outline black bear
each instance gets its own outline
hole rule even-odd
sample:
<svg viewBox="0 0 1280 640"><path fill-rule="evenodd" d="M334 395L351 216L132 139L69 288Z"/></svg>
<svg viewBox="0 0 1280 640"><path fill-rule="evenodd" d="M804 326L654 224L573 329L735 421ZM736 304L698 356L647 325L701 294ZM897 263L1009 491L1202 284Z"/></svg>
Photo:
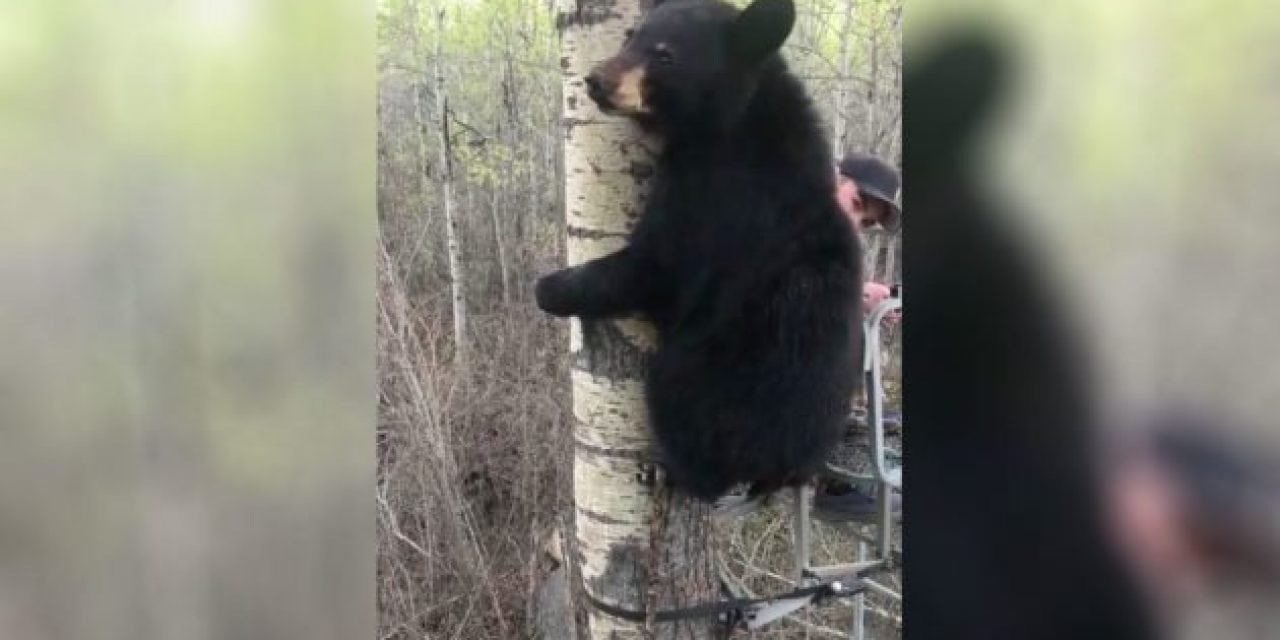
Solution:
<svg viewBox="0 0 1280 640"><path fill-rule="evenodd" d="M912 290L912 306L903 336L904 391L912 424L905 432L906 485L912 488L904 539L911 637L985 640L1107 638L1139 640L1155 637L1143 602L1103 521L1103 495L1094 460L1096 418L1091 409L1088 371L1067 314L1071 309L1059 297L1039 255L989 193L977 172L982 126L998 103L1010 58L993 33L964 29L909 53L904 80L905 168L912 180L904 231L911 247L905 254L904 275Z"/></svg>
<svg viewBox="0 0 1280 640"><path fill-rule="evenodd" d="M668 0L653 7L616 56L600 64L586 80L589 96L607 113L631 117L663 140L649 198L624 250L541 278L536 287L537 304L548 313L591 320L639 312L657 324L660 345L647 364L647 403L660 459L673 486L703 500L715 500L737 484L749 484L752 499L809 480L839 438L861 375L862 341L860 314L861 259L855 232L835 202L833 158L807 94L778 53L796 20L792 0L757 0L743 11L715 0Z"/></svg>

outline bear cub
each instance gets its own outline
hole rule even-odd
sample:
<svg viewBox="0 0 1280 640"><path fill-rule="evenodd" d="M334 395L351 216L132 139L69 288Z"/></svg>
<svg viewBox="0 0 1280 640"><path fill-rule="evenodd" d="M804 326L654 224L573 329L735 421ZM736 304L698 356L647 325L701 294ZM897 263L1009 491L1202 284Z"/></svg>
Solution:
<svg viewBox="0 0 1280 640"><path fill-rule="evenodd" d="M862 367L861 260L855 232L835 203L833 157L808 96L778 54L796 19L792 0L757 0L743 11L717 0L666 0L650 10L616 56L600 64L585 80L588 94L604 113L632 118L662 141L651 191L626 249L540 278L535 290L538 307L551 314L593 320L638 313L649 317L657 326L659 346L646 365L646 396L659 459L676 489L711 502L739 484L749 484L751 498L809 481L840 437Z"/></svg>

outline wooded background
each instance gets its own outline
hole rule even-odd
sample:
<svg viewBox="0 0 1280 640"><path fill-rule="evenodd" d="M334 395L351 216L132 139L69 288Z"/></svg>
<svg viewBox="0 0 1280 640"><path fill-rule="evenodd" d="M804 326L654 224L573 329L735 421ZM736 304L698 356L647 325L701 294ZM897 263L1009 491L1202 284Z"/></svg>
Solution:
<svg viewBox="0 0 1280 640"><path fill-rule="evenodd" d="M378 579L380 637L529 637L534 631L533 609L545 570L542 543L569 515L571 454L566 323L553 321L534 307L531 290L537 277L563 265L561 79L556 10L552 2L523 0L383 0L378 11L378 153L379 274ZM800 4L799 22L783 54L806 83L829 128L834 149L872 152L900 166L901 0L817 0ZM765 593L785 586L788 528L776 513L726 533L744 560L742 577ZM868 236L868 265L875 280L898 281L898 237L876 232ZM772 579L763 568L780 561Z"/></svg>
<svg viewBox="0 0 1280 640"><path fill-rule="evenodd" d="M533 314L523 294L504 307L472 288L473 374L453 370L438 179L409 165L438 162L432 70L436 4L421 3L415 30L406 30L405 5L377 5L382 55L374 57L374 5L346 0L0 2L0 167L0 212L7 214L0 240L0 425L0 638L355 638L373 628L369 435L375 318L379 322L383 386L378 481L380 637L485 638L525 633L525 593L538 570L535 543L564 493L565 421L563 327ZM1096 384L1129 406L1131 397L1199 401L1274 441L1280 366L1274 347L1280 307L1274 294L1280 229L1275 187L1280 143L1280 57L1266 54L1280 38L1280 14L1268 0L1029 3L1022 0L912 0L902 23L919 39L956 17L1002 30L1018 46L1018 77L993 124L992 164L1054 243L1042 259L1059 261L1088 310L1093 351L1108 360ZM535 275L559 261L554 179L532 209L501 205L542 225L505 244L538 260L508 274L524 293ZM446 81L457 84L464 57L491 47L453 42L463 33L488 34L495 4L450 3L444 46ZM542 26L535 54L516 41L513 58L542 60L542 67L518 66L520 82L555 86L551 9L528 0L507 7ZM495 263L482 209L466 208L467 184L457 184L464 266L474 283ZM375 74L382 83L380 110L398 103L398 128L383 126L379 201L385 238L378 244L373 214ZM786 523L773 520L729 540L748 559L785 544ZM420 83L426 152L418 153L410 97L410 83ZM554 136L554 95L538 99L541 135ZM1217 626L1191 638L1276 637L1265 630L1233 635ZM1250 616L1230 606L1217 618L1237 630ZM378 314L370 314L374 258L380 262ZM860 99L850 96L848 124L862 127ZM1274 617L1279 610L1269 598L1247 608ZM802 0L806 25L822 5Z"/></svg>

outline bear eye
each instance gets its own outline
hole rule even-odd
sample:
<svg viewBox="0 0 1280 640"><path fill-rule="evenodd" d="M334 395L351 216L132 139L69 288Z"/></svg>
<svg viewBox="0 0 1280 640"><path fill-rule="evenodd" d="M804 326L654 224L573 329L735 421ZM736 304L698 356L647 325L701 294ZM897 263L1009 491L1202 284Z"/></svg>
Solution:
<svg viewBox="0 0 1280 640"><path fill-rule="evenodd" d="M636 30L629 28L624 31L624 40L630 40L633 36Z"/></svg>
<svg viewBox="0 0 1280 640"><path fill-rule="evenodd" d="M666 65L674 62L674 55L669 46L665 43L659 43L653 46L652 52L653 58L660 64Z"/></svg>

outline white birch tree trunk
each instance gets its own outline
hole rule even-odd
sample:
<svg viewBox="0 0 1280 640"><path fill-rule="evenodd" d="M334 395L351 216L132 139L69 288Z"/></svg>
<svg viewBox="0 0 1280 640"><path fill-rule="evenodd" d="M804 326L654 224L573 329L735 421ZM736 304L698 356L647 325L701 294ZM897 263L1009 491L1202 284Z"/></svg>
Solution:
<svg viewBox="0 0 1280 640"><path fill-rule="evenodd" d="M500 223L500 199L499 194L502 190L502 180L495 180L490 195L490 206L491 222L493 227L500 277L501 292L503 307L508 307L511 301L510 290L509 266L506 251L506 241Z"/></svg>
<svg viewBox="0 0 1280 640"><path fill-rule="evenodd" d="M441 188L446 230L446 245L451 285L455 358L458 366L466 367L468 360L467 325L467 296L461 242L452 188L453 176L453 162L448 122L448 103L445 85L443 57L443 40L445 16L445 10L440 8L437 12L437 33L435 51L435 88L440 141Z"/></svg>
<svg viewBox="0 0 1280 640"><path fill-rule="evenodd" d="M571 329L573 415L574 419L574 502L578 572L587 596L630 611L643 611L651 598L660 610L714 601L719 586L710 543L710 508L684 499L676 500L667 511L665 531L657 537L656 599L649 595L650 529L655 507L654 490L642 479L651 447L643 400L642 369L644 358L655 342L651 325L635 320L582 323L574 319ZM616 53L624 39L624 30L634 26L643 10L641 0L560 0L557 25L562 29L561 51L565 173L565 212L568 230L567 253L569 264L580 263L621 249L640 211L644 180L652 173L653 143L642 139L637 128L621 118L601 115L586 95L582 79L594 65ZM589 638L646 638L645 624L612 617L587 604ZM715 619L678 623L656 623L653 627L657 638L711 638Z"/></svg>

